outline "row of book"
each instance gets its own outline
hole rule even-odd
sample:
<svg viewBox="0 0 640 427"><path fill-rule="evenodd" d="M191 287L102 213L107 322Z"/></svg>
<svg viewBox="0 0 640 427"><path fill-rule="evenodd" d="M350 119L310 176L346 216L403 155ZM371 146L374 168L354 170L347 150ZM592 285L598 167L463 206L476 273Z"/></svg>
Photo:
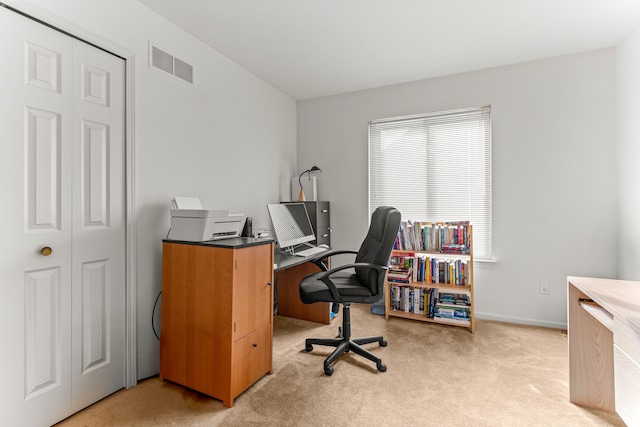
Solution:
<svg viewBox="0 0 640 427"><path fill-rule="evenodd" d="M424 282L437 284L464 285L468 284L469 265L467 259L448 259L429 255L422 253L392 253L389 263L389 269L387 275L387 280L391 282L407 284L413 282Z"/></svg>
<svg viewBox="0 0 640 427"><path fill-rule="evenodd" d="M439 222L425 222L409 220L402 221L395 242L394 249L401 250L416 250L445 253L460 254L470 254L472 234L472 229L469 221Z"/></svg>
<svg viewBox="0 0 640 427"><path fill-rule="evenodd" d="M444 291L437 288L419 288L406 285L389 283L390 299L390 309L423 315L428 318L437 318L464 321L468 321L471 317L471 302L470 293L466 291L458 292Z"/></svg>

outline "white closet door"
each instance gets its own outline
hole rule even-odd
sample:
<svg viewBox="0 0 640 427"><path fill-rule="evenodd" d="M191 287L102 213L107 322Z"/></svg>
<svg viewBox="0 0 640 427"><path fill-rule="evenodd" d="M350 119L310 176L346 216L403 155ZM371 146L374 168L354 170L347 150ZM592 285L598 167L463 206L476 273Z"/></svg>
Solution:
<svg viewBox="0 0 640 427"><path fill-rule="evenodd" d="M51 425L124 385L124 183L122 65L117 78L108 75L108 97L112 106L119 104L120 123L111 123L100 116L83 116L80 99L82 81L74 51L81 42L0 7L0 51L3 65L0 69L0 204L0 343L0 363L2 422L8 425ZM97 142L101 134L107 137L99 143L88 142L94 154L83 151L82 127L90 127L88 138ZM90 72L84 83L92 97L96 95L100 82ZM91 65L94 72L111 70ZM103 376L93 375L103 370L109 372Z"/></svg>
<svg viewBox="0 0 640 427"><path fill-rule="evenodd" d="M124 60L74 39L73 50L73 169L72 318L73 322L72 345L72 408L75 412L124 387L125 357L125 243L124 92Z"/></svg>

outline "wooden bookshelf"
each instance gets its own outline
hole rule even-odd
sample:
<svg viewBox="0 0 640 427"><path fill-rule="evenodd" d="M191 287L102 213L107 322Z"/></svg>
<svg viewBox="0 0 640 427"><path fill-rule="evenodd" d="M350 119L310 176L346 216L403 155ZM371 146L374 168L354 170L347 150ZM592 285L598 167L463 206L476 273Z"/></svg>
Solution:
<svg viewBox="0 0 640 427"><path fill-rule="evenodd" d="M385 286L385 318L396 317L426 322L442 324L468 328L473 333L475 332L474 299L472 226L464 222L465 232L464 253L453 253L443 252L442 243L448 241L446 237L439 239L439 243L434 245L425 244L417 239L413 240L406 230L401 229L396 244L396 248L392 251L389 276L393 276L393 261L399 258L414 259L407 282L399 283L388 277ZM432 296L434 300L433 311L429 315L429 309L425 307L425 303L415 305L392 300L392 290L401 287L412 293L414 298L420 298L426 301L425 290L434 289ZM440 317L436 315L437 309L445 306L456 307L468 313L468 318L458 318ZM463 305L454 305L438 301L438 294L464 294L468 304ZM460 227L460 223L446 223L412 222L414 228L428 226L438 230L449 227ZM455 264L460 265L465 265L463 280L458 276L454 265L452 272L448 277L439 271L441 264L447 267ZM423 275L416 272L417 264L429 264L432 268L426 267L422 269L423 274L430 277L416 278ZM407 244L408 239L412 240L413 244ZM463 281L463 284L451 284L457 282ZM414 261L419 257L424 261ZM404 228L407 222L403 221ZM398 305L403 306L402 310Z"/></svg>

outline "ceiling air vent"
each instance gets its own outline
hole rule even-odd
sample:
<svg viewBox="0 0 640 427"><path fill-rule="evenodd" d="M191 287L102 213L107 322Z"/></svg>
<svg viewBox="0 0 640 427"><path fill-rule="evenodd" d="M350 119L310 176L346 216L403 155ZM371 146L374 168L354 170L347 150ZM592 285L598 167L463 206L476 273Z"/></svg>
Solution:
<svg viewBox="0 0 640 427"><path fill-rule="evenodd" d="M155 46L151 45L151 65L156 68L166 72L189 83L193 84L193 65L179 59Z"/></svg>

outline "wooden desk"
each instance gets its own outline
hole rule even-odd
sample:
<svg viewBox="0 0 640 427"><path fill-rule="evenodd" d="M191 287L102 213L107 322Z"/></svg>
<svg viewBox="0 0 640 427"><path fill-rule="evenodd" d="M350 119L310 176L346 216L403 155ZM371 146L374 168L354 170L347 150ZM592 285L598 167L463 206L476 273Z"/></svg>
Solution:
<svg viewBox="0 0 640 427"><path fill-rule="evenodd" d="M330 324L331 316L330 303L323 302L311 304L305 304L301 302L299 294L299 285L303 277L321 270L315 264L308 262L307 258L287 255L276 249L274 258L275 266L275 280L277 292L277 311L279 315L317 322L324 324Z"/></svg>
<svg viewBox="0 0 640 427"><path fill-rule="evenodd" d="M571 277L567 278L568 286L568 329L570 376L570 401L578 405L615 412L630 426L640 426L640 282L593 278Z"/></svg>

